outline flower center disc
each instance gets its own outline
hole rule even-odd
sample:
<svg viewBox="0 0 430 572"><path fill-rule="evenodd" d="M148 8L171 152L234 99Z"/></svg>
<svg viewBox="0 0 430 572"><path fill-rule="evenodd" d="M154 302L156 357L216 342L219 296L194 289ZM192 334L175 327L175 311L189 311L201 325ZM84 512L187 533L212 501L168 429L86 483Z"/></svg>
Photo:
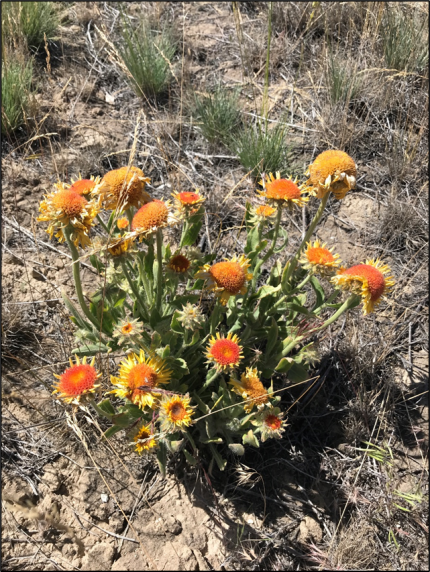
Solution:
<svg viewBox="0 0 430 572"><path fill-rule="evenodd" d="M324 248L318 247L313 247L308 250L306 254L309 261L314 264L325 264L329 263L334 262L334 258L330 251Z"/></svg>
<svg viewBox="0 0 430 572"><path fill-rule="evenodd" d="M232 294L236 294L240 291L244 284L246 279L245 272L239 263L226 261L217 263L210 268L209 272L212 277L218 286L223 288Z"/></svg>
<svg viewBox="0 0 430 572"><path fill-rule="evenodd" d="M79 216L87 203L87 200L76 192L70 189L63 189L54 195L52 199L52 203L54 207L62 211L69 217Z"/></svg>
<svg viewBox="0 0 430 572"><path fill-rule="evenodd" d="M225 339L221 339L216 341L213 345L211 349L211 353L215 360L220 364L225 366L235 364L238 362L240 355L240 349L238 345L231 340Z"/></svg>
<svg viewBox="0 0 430 572"><path fill-rule="evenodd" d="M196 193L192 192L182 192L178 194L178 198L181 203L184 204L190 204L190 205L194 204L200 199L200 195Z"/></svg>
<svg viewBox="0 0 430 572"><path fill-rule="evenodd" d="M274 430L278 430L281 426L281 421L277 416L273 415L268 415L265 420L265 424L271 429Z"/></svg>
<svg viewBox="0 0 430 572"><path fill-rule="evenodd" d="M172 420L176 422L183 420L186 414L186 411L184 407L181 403L174 403L170 410L170 415Z"/></svg>
<svg viewBox="0 0 430 572"><path fill-rule="evenodd" d="M348 275L357 280L363 281L363 279L367 280L368 287L372 302L374 302L380 298L384 292L385 288L385 280L383 274L376 268L370 265L356 265L344 271L341 275Z"/></svg>
<svg viewBox="0 0 430 572"><path fill-rule="evenodd" d="M287 200L300 199L301 197L300 189L298 187L294 182L286 179L276 179L271 182L266 183L266 194L267 198L276 199L281 200L279 199Z"/></svg>
<svg viewBox="0 0 430 572"><path fill-rule="evenodd" d="M135 365L130 371L128 375L128 387L132 390L132 397L147 393L143 390L136 389L140 386L145 386L151 389L155 386L157 381L158 377L157 373L153 369L153 368L144 363Z"/></svg>
<svg viewBox="0 0 430 572"><path fill-rule="evenodd" d="M190 261L184 256L179 254L171 258L170 263L169 261L169 266L177 272L182 273L187 271L190 266Z"/></svg>
<svg viewBox="0 0 430 572"><path fill-rule="evenodd" d="M129 334L133 329L132 323L131 325L130 323L125 325L122 328L122 332L125 334Z"/></svg>
<svg viewBox="0 0 430 572"><path fill-rule="evenodd" d="M97 375L95 370L91 365L79 365L73 366L65 371L60 380L59 387L60 390L69 395L81 395L84 391L92 388L97 378Z"/></svg>
<svg viewBox="0 0 430 572"><path fill-rule="evenodd" d="M156 199L144 205L138 210L133 219L131 227L132 231L139 230L150 230L151 228L158 227L166 223L168 219L168 209L164 202Z"/></svg>

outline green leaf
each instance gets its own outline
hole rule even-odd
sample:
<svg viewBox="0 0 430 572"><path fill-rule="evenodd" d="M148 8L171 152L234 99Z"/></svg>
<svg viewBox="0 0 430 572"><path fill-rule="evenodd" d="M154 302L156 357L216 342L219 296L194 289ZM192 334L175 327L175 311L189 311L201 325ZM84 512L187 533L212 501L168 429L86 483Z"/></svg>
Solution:
<svg viewBox="0 0 430 572"><path fill-rule="evenodd" d="M217 464L219 469L222 471L224 470L227 464L227 460L223 459L219 453L218 452L215 446L211 443L209 445L212 455L215 460Z"/></svg>
<svg viewBox="0 0 430 572"><path fill-rule="evenodd" d="M160 472L163 478L165 478L166 474L167 454L167 450L166 445L163 440L159 440L158 445L159 445L157 451L157 459L160 470Z"/></svg>
<svg viewBox="0 0 430 572"><path fill-rule="evenodd" d="M275 371L283 373L287 373L292 367L295 363L293 359L291 358L286 357L281 359L275 368Z"/></svg>
<svg viewBox="0 0 430 572"><path fill-rule="evenodd" d="M244 249L245 254L251 253L252 252L256 250L258 246L260 241L259 238L259 229L257 224L255 227L254 227L248 232L246 245Z"/></svg>
<svg viewBox="0 0 430 572"><path fill-rule="evenodd" d="M267 344L265 352L266 355L270 354L275 347L276 343L278 339L278 328L276 320L272 317L271 320L271 326L270 326L267 338Z"/></svg>
<svg viewBox="0 0 430 572"><path fill-rule="evenodd" d="M80 357L89 356L93 356L97 353L108 353L111 349L111 348L101 343L99 344L88 344L72 350L72 353Z"/></svg>
<svg viewBox="0 0 430 572"><path fill-rule="evenodd" d="M313 308L312 307L312 311L314 311L324 303L325 297L325 293L318 279L314 276L313 275L310 279L310 283L316 295L316 302Z"/></svg>
<svg viewBox="0 0 430 572"><path fill-rule="evenodd" d="M104 274L105 270L105 264L103 264L95 254L91 254L89 258L90 262L95 269L96 269L99 274Z"/></svg>
<svg viewBox="0 0 430 572"><path fill-rule="evenodd" d="M188 463L193 466L196 466L198 462L196 458L192 455L185 449L184 449L183 453Z"/></svg>
<svg viewBox="0 0 430 572"><path fill-rule="evenodd" d="M288 372L288 379L289 379L294 383L300 383L308 379L309 379L309 374L307 368L306 369L303 365L296 363L294 363Z"/></svg>
<svg viewBox="0 0 430 572"><path fill-rule="evenodd" d="M83 318L72 302L65 293L61 293L62 297L67 308L76 320L76 324L81 328L87 331L92 332L94 328L93 326L83 319Z"/></svg>
<svg viewBox="0 0 430 572"><path fill-rule="evenodd" d="M166 444L168 448L172 453L176 453L180 451L183 446L184 442L184 439L176 440L174 440L166 439Z"/></svg>
<svg viewBox="0 0 430 572"><path fill-rule="evenodd" d="M208 414L210 411L210 409L208 405L204 403L198 395L198 394L194 392L193 395L193 399L197 404L200 410L203 414Z"/></svg>
<svg viewBox="0 0 430 572"><path fill-rule="evenodd" d="M245 454L245 450L242 444L236 443L232 443L228 445L229 449L236 455L241 456Z"/></svg>
<svg viewBox="0 0 430 572"><path fill-rule="evenodd" d="M215 306L212 312L212 314L210 320L210 333L211 335L215 335L216 331L218 330L221 319L221 317L223 313L223 309L220 303L216 302Z"/></svg>
<svg viewBox="0 0 430 572"><path fill-rule="evenodd" d="M189 303L194 304L198 303L200 296L195 294L190 294L188 295L180 296L176 296L175 299L170 302L171 305L180 310L189 302ZM204 280L200 282L204 283Z"/></svg>
<svg viewBox="0 0 430 572"><path fill-rule="evenodd" d="M176 310L173 315L171 321L170 326L173 332L175 332L183 336L184 334L184 328L178 319L180 314L179 315L179 311Z"/></svg>
<svg viewBox="0 0 430 572"><path fill-rule="evenodd" d="M199 212L198 214L191 216L188 220L188 227L185 233L182 237L181 244L180 242L180 247L189 246L193 245L197 239L197 238L202 226L202 213Z"/></svg>
<svg viewBox="0 0 430 572"><path fill-rule="evenodd" d="M96 405L100 408L100 409L109 415L115 415L116 412L109 399L105 399L101 401Z"/></svg>
<svg viewBox="0 0 430 572"><path fill-rule="evenodd" d="M272 295L280 291L281 287L281 285L279 285L275 287L268 285L263 285L258 291L256 294L259 299L263 298L267 296Z"/></svg>
<svg viewBox="0 0 430 572"><path fill-rule="evenodd" d="M207 374L206 379L202 387L202 391L203 390L210 386L215 380L219 373L219 371L215 368L213 368L209 370Z"/></svg>
<svg viewBox="0 0 430 572"><path fill-rule="evenodd" d="M257 438L255 436L251 428L247 433L243 435L242 440L242 441L244 445L249 445L258 448L259 446L259 442Z"/></svg>
<svg viewBox="0 0 430 572"><path fill-rule="evenodd" d="M308 310L308 309L301 305L293 302L287 304L287 307L294 312L306 315L306 316L310 316L314 317L315 315L314 313Z"/></svg>
<svg viewBox="0 0 430 572"><path fill-rule="evenodd" d="M114 425L108 429L104 432L104 436L107 438L109 438L111 437L123 429L123 427L115 425Z"/></svg>

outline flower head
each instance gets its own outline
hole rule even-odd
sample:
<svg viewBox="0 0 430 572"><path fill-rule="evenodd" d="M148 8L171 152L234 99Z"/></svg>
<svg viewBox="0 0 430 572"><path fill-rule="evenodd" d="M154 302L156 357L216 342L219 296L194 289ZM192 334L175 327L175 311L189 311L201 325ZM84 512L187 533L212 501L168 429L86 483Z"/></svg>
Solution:
<svg viewBox="0 0 430 572"><path fill-rule="evenodd" d="M175 223L176 220L171 211L171 207L169 201L165 202L161 200L156 199L142 206L136 213L133 218L131 226L131 230L134 235L144 238L150 234L155 232L159 229Z"/></svg>
<svg viewBox="0 0 430 572"><path fill-rule="evenodd" d="M200 268L195 278L208 279L208 289L215 292L220 298L221 304L225 305L228 301L230 297L239 294L245 294L247 290L247 281L252 279L252 274L248 273L248 269L250 266L250 262L243 254L238 258L235 256L230 260L223 261L212 265L207 264Z"/></svg>
<svg viewBox="0 0 430 572"><path fill-rule="evenodd" d="M80 242L83 248L87 246L91 243L88 233L93 225L94 220L100 209L99 204L94 200L89 201L85 198L70 188L57 184L58 191L45 196L38 209L42 214L38 217L37 221L49 221L49 225L46 232L52 237L55 231L57 231L55 235L62 243L65 239L63 229L70 224L73 228L71 235L72 242L78 247Z"/></svg>
<svg viewBox="0 0 430 572"><path fill-rule="evenodd" d="M276 179L271 172L266 183L262 179L259 184L264 187L264 191L256 191L262 196L266 198L269 203L273 206L283 207L288 206L289 210L292 210L294 205L302 208L309 201L309 197L303 196L303 189L297 185L297 180L293 181L291 178L287 179L281 179L280 172L276 172Z"/></svg>
<svg viewBox="0 0 430 572"><path fill-rule="evenodd" d="M338 254L332 254L333 248L328 249L326 243L321 244L319 240L315 240L314 243L308 242L306 250L303 252L299 261L305 269L309 270L312 272L320 274L323 276L332 276L340 265L340 258Z"/></svg>
<svg viewBox="0 0 430 572"><path fill-rule="evenodd" d="M135 451L139 454L146 453L158 445L151 430L150 425L146 426L143 422L134 433L133 440L131 444L135 444Z"/></svg>
<svg viewBox="0 0 430 572"><path fill-rule="evenodd" d="M185 256L179 253L172 256L167 264L168 268L178 274L182 274L186 273L189 269L191 265L191 261Z"/></svg>
<svg viewBox="0 0 430 572"><path fill-rule="evenodd" d="M171 396L164 395L160 402L159 414L160 426L161 431L167 433L173 433L179 431L185 431L186 427L190 426L193 422L191 418L194 414L195 406L190 406L190 398L188 394L182 395L175 394Z"/></svg>
<svg viewBox="0 0 430 572"><path fill-rule="evenodd" d="M137 207L151 201L151 197L145 190L145 184L150 182L149 178L144 176L143 170L133 166L129 167L128 166L113 170L105 174L102 180L103 186L100 190L101 199L106 209L114 209L125 210L132 206Z"/></svg>
<svg viewBox="0 0 430 572"><path fill-rule="evenodd" d="M123 230L127 228L129 225L129 219L128 221L127 217L119 217L117 221L117 227L119 230Z"/></svg>
<svg viewBox="0 0 430 572"><path fill-rule="evenodd" d="M77 180L71 179L71 184L69 188L74 191L81 195L93 195L97 194L100 189L101 185L101 179L98 175L97 177L91 176L90 179L83 179L80 174Z"/></svg>
<svg viewBox="0 0 430 572"><path fill-rule="evenodd" d="M69 357L70 367L60 376L56 374L53 375L60 380L55 385L55 389L53 393L58 393L60 398L69 403L79 403L82 398L87 395L94 392L101 385L96 383L97 379L102 375L94 368L95 356L92 360L90 364L86 364L87 358L85 355L81 363L78 356L76 356L76 365Z"/></svg>
<svg viewBox="0 0 430 572"><path fill-rule="evenodd" d="M365 264L361 264L353 266L347 269L341 268L336 275L331 280L333 284L340 288L354 293L362 297L363 305L363 315L373 312L376 306L383 300L385 296L394 285L395 282L392 276L387 276L391 271L388 265L383 264L380 260L372 260L365 260Z"/></svg>
<svg viewBox="0 0 430 572"><path fill-rule="evenodd" d="M306 182L306 188L314 195L318 198L322 198L327 193L331 191L337 199L343 199L348 191L356 186L356 166L352 158L345 152L338 150L327 150L317 156L313 163L309 166L306 174L310 177Z"/></svg>
<svg viewBox="0 0 430 572"><path fill-rule="evenodd" d="M213 363L218 370L231 370L238 366L243 356L242 351L243 347L239 345L240 341L237 335L235 334L228 333L227 338L223 337L217 332L216 337L212 336L209 341L209 346L206 355L209 363Z"/></svg>
<svg viewBox="0 0 430 572"><path fill-rule="evenodd" d="M200 329L205 321L205 318L201 311L199 307L188 302L183 308L182 311L178 311L178 321L182 324L185 329Z"/></svg>
<svg viewBox="0 0 430 572"><path fill-rule="evenodd" d="M259 206L251 208L250 217L250 221L252 224L256 224L272 220L274 219L277 211L277 209L271 206L267 205L259 205Z"/></svg>
<svg viewBox="0 0 430 572"><path fill-rule="evenodd" d="M268 393L259 378L257 368L246 368L245 373L242 373L240 381L238 381L232 378L229 383L229 384L233 386L233 391L248 401L244 404L244 408L247 413L251 412L255 405L260 410L268 401Z"/></svg>
<svg viewBox="0 0 430 572"><path fill-rule="evenodd" d="M197 188L195 192L184 192L172 193L178 212L185 215L191 215L195 213L198 209L201 203L205 202L205 198L201 196Z"/></svg>
<svg viewBox="0 0 430 572"><path fill-rule="evenodd" d="M264 442L269 438L281 438L282 434L285 430L286 425L286 421L282 419L284 414L279 408L275 407L262 411L253 422L255 425L259 425L261 429L261 441Z"/></svg>
<svg viewBox="0 0 430 572"><path fill-rule="evenodd" d="M160 385L168 383L171 377L171 370L167 369L164 360L155 355L151 357L146 358L142 349L139 354L132 353L124 360L120 364L119 373L118 377L111 376L111 382L116 388L110 392L120 398L127 399L141 408L147 406L154 408L158 399L158 395L156 388Z"/></svg>
<svg viewBox="0 0 430 572"><path fill-rule="evenodd" d="M118 326L114 330L112 335L115 337L118 337L118 345L122 346L121 345L125 342L133 342L143 331L143 324L137 319L132 320L128 317L125 319L121 320Z"/></svg>

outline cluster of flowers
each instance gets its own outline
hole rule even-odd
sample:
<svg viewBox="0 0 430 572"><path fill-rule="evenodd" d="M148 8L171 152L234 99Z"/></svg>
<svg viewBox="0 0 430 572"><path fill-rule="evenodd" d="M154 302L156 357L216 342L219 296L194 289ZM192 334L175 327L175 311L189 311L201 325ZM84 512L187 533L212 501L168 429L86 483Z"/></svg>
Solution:
<svg viewBox="0 0 430 572"><path fill-rule="evenodd" d="M94 398L101 375L95 367L95 359L79 358L58 378L54 391L66 402L82 406L89 402L98 412L116 423L114 432L124 428L137 453L159 448L164 438L172 446L174 434L186 436L192 448L192 455L185 451L187 459L195 460L198 448L189 430L199 422L194 413L198 406L203 419L230 408L232 414L224 413L223 422L228 429L217 427L234 453L242 454L241 446L233 441L231 435L242 435L243 444L259 445L254 432L264 441L271 437L280 437L286 426L284 415L276 405L280 398L260 380L278 371L288 371L292 362L309 364L316 358L309 348L285 363L286 356L304 339L296 318L299 296L308 281L315 286L316 275L329 280L336 291L349 291L350 299L336 307L337 312L317 328L308 328L308 335L328 326L344 312L362 301L364 314L372 313L394 284L389 267L378 260L369 260L349 268L342 267L339 256L324 243L310 238L321 216L330 194L340 201L356 184L356 164L346 153L336 150L322 152L309 167L306 183L272 174L262 177L258 194L265 199L265 204L247 208L248 246L244 253L216 263L192 246L200 229L204 198L198 191L173 193L174 202L153 199L145 188L149 180L140 169L132 166L109 171L103 178L77 179L69 184L58 182L53 193L47 195L41 203L39 220L49 222L47 232L68 243L72 253L75 284L83 318L73 311L79 329L77 338L97 340L97 334L108 336L104 346L107 353L120 348L127 350L128 356L119 363L119 374L111 377L112 389L108 392L126 403L118 413L107 399L96 405ZM256 288L262 264L286 246L276 249L283 209L303 208L313 196L322 201L299 249L281 271L273 268L267 285ZM106 280L126 294L114 303L109 314L102 302L100 311L95 302L88 308L80 285L78 249L80 245L92 257L103 253L112 264L105 269ZM215 294L216 302L211 312L205 314L188 291L201 287ZM182 236L178 249L173 253L163 243L162 228L182 223ZM266 357L257 368L242 344L251 337L262 348L267 340ZM212 444L221 442L213 427L208 428L206 418L204 431L199 428L199 441L209 445L219 466L224 467ZM90 239L90 231L97 221L107 230L107 239ZM258 307L269 294L274 302L265 317L258 314ZM113 211L108 224L98 215L102 209ZM180 296L177 292L179 279L188 282ZM218 377L219 385L216 393L208 389ZM272 237L272 245L264 256L260 257L268 243ZM274 227L268 234L262 234L269 224ZM147 249L144 253L137 245L143 242ZM283 340L277 338L280 331L287 333ZM126 416L124 422L118 423L118 415ZM167 319L170 326L166 329L161 323ZM221 333L227 323L231 331ZM154 236L157 248L154 259Z"/></svg>

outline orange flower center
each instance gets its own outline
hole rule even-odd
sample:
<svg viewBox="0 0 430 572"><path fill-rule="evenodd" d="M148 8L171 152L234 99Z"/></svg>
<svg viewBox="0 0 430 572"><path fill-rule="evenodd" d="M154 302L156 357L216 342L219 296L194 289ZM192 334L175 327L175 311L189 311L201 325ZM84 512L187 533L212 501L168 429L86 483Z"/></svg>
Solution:
<svg viewBox="0 0 430 572"><path fill-rule="evenodd" d="M73 366L65 371L65 372L61 377L58 386L60 392L69 396L78 396L93 388L97 378L97 374L95 368L90 365L84 364Z"/></svg>
<svg viewBox="0 0 430 572"><path fill-rule="evenodd" d="M270 414L265 418L264 422L266 426L272 430L276 431L277 429L278 431L282 424L281 418L280 420L276 415Z"/></svg>
<svg viewBox="0 0 430 572"><path fill-rule="evenodd" d="M266 183L266 197L277 200L292 200L301 198L301 193L299 188L293 181L286 179L275 179L271 182Z"/></svg>
<svg viewBox="0 0 430 572"><path fill-rule="evenodd" d="M267 205L261 205L263 206L258 206L256 209L256 214L260 216L268 217L272 215L276 210L276 209Z"/></svg>
<svg viewBox="0 0 430 572"><path fill-rule="evenodd" d="M192 192L181 192L176 195L176 198L184 205L192 205L199 201L201 197L198 193Z"/></svg>
<svg viewBox="0 0 430 572"><path fill-rule="evenodd" d="M334 262L334 258L331 252L327 249L319 247L313 247L306 250L306 255L310 263L315 264L319 264L323 265L325 264Z"/></svg>
<svg viewBox="0 0 430 572"><path fill-rule="evenodd" d="M361 281L366 280L370 294L371 300L373 302L377 301L382 295L385 289L385 282L384 275L376 268L370 265L363 264L361 265L357 265L343 271L341 275L347 275L352 277L353 279Z"/></svg>
<svg viewBox="0 0 430 572"><path fill-rule="evenodd" d="M91 180L87 179L82 179L77 181L71 186L69 190L72 190L80 195L84 195L89 193L95 186L95 182Z"/></svg>
<svg viewBox="0 0 430 572"><path fill-rule="evenodd" d="M253 398L254 403L259 404L265 404L268 400L267 392L264 386L260 380L257 376L250 375L246 377L244 375L241 380L241 383L245 391L250 398Z"/></svg>
<svg viewBox="0 0 430 572"><path fill-rule="evenodd" d="M145 390L136 389L140 386L144 386L149 388L147 389L151 389L156 386L158 376L154 369L146 364L142 363L143 364L138 364L131 368L127 380L127 384L132 393L130 397L132 402L138 396L146 393Z"/></svg>
<svg viewBox="0 0 430 572"><path fill-rule="evenodd" d="M210 351L215 361L221 365L226 366L237 364L240 358L240 348L238 344L228 339L218 339L213 345Z"/></svg>
<svg viewBox="0 0 430 572"><path fill-rule="evenodd" d="M214 264L209 270L211 276L218 286L223 288L232 294L238 294L244 285L246 278L245 271L238 262L233 262L225 261Z"/></svg>
<svg viewBox="0 0 430 572"><path fill-rule="evenodd" d="M139 230L146 231L155 227L157 228L165 224L168 219L168 208L164 202L156 199L153 200L153 201L142 206L137 212L133 218L131 227L132 231Z"/></svg>
<svg viewBox="0 0 430 572"><path fill-rule="evenodd" d="M129 324L124 325L121 330L123 334L129 334L131 333L133 329L133 325L131 323L127 323Z"/></svg>
<svg viewBox="0 0 430 572"><path fill-rule="evenodd" d="M186 410L182 403L180 402L174 402L169 408L169 412L171 420L174 422L182 421L185 418L186 414Z"/></svg>
<svg viewBox="0 0 430 572"><path fill-rule="evenodd" d="M52 199L52 203L54 207L62 211L70 218L80 215L88 202L86 199L74 191L70 189L62 189L54 195Z"/></svg>
<svg viewBox="0 0 430 572"><path fill-rule="evenodd" d="M169 267L173 269L175 271L179 273L183 273L187 271L189 268L191 263L190 262L185 256L179 254L171 258L169 262Z"/></svg>

